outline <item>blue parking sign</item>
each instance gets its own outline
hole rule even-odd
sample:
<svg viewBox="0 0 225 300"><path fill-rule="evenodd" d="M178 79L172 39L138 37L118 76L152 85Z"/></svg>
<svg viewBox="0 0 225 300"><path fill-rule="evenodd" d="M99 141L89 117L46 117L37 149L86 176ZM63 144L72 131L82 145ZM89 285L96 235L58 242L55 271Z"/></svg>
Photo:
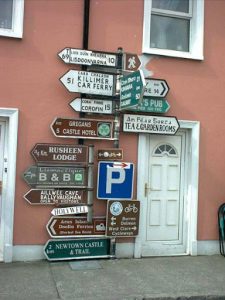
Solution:
<svg viewBox="0 0 225 300"><path fill-rule="evenodd" d="M107 199L112 199L116 200L123 199L129 200L132 199L133 189L134 164L125 162L101 161L98 165L98 175L97 194L97 198L106 200Z"/></svg>

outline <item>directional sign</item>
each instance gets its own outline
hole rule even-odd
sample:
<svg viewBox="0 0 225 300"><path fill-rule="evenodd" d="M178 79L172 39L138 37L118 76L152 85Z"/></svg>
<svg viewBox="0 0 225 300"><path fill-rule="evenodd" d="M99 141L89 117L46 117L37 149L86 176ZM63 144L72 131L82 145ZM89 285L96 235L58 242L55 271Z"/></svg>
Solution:
<svg viewBox="0 0 225 300"><path fill-rule="evenodd" d="M105 120L87 119L74 119L60 118L56 118L51 125L52 132L53 132L55 136L59 137L68 138L74 138L97 139L105 139L112 140L113 138L113 121L109 120Z"/></svg>
<svg viewBox="0 0 225 300"><path fill-rule="evenodd" d="M123 131L126 132L145 133L158 134L171 135L175 135L180 126L176 117L161 117L157 116L141 115L136 115L124 114L123 123Z"/></svg>
<svg viewBox="0 0 225 300"><path fill-rule="evenodd" d="M112 114L114 109L115 104L113 101L107 100L90 99L84 98L75 98L70 104L70 105L75 111L80 112L92 113L97 114Z"/></svg>
<svg viewBox="0 0 225 300"><path fill-rule="evenodd" d="M47 259L50 261L69 260L86 258L84 259L91 259L111 257L110 252L111 250L110 239L106 238L91 238L89 239L79 239L71 240L73 239L59 240L48 240L44 247L44 253Z"/></svg>
<svg viewBox="0 0 225 300"><path fill-rule="evenodd" d="M73 167L53 167L51 166L47 167L31 166L24 172L23 177L24 179L29 185L39 187L86 187L85 172L85 168Z"/></svg>
<svg viewBox="0 0 225 300"><path fill-rule="evenodd" d="M170 108L170 106L166 99L155 98L151 98L143 97L143 101L137 106L130 109L130 110L140 112L145 112L162 113L166 113Z"/></svg>
<svg viewBox="0 0 225 300"><path fill-rule="evenodd" d="M136 71L140 68L141 64L141 62L138 56L136 55L138 54L126 53L123 55L125 56L124 59L124 69L128 71Z"/></svg>
<svg viewBox="0 0 225 300"><path fill-rule="evenodd" d="M106 235L108 236L119 237L128 237L137 236L138 234L139 225L140 205L140 201L135 200L131 201L127 200L113 201L115 200L110 200L108 201L107 210L107 216Z"/></svg>
<svg viewBox="0 0 225 300"><path fill-rule="evenodd" d="M98 52L90 50L88 50L76 49L67 47L62 50L62 51L58 53L58 55L65 63L81 65L87 65L89 66L94 65L106 67L116 67L117 63L117 55L113 53L103 52Z"/></svg>
<svg viewBox="0 0 225 300"><path fill-rule="evenodd" d="M66 88L68 90L71 92L83 93L88 94L108 96L113 96L115 87L114 80L115 82L115 76L110 74L100 73L94 72L80 71L74 70L70 70L60 78L60 80Z"/></svg>
<svg viewBox="0 0 225 300"><path fill-rule="evenodd" d="M74 164L87 163L88 157L88 148L87 146L79 145L74 145L52 144L36 144L32 150L31 149L31 154L37 163L47 163Z"/></svg>
<svg viewBox="0 0 225 300"><path fill-rule="evenodd" d="M142 100L145 87L145 80L142 71L137 71L125 76L122 76L121 80L120 97L120 110L122 110L130 108L138 105L141 100Z"/></svg>
<svg viewBox="0 0 225 300"><path fill-rule="evenodd" d="M123 158L123 149L115 148L111 148L113 149L104 149L98 150L97 157L98 160L122 160Z"/></svg>
<svg viewBox="0 0 225 300"><path fill-rule="evenodd" d="M52 215L57 216L63 215L78 214L88 213L88 206L75 206L71 207L59 208L54 208L51 212Z"/></svg>
<svg viewBox="0 0 225 300"><path fill-rule="evenodd" d="M166 81L161 79L152 79L146 78L146 90L145 88L144 96L153 97L158 97L162 98L166 96L169 90L169 87Z"/></svg>
<svg viewBox="0 0 225 300"><path fill-rule="evenodd" d="M132 199L133 187L133 183L134 167L133 163L108 161L106 162L99 162L98 167L98 174L97 195L97 199Z"/></svg>
<svg viewBox="0 0 225 300"><path fill-rule="evenodd" d="M82 190L70 189L31 189L24 195L24 199L28 201L31 205L67 205L86 204L88 199L84 198L84 191Z"/></svg>
<svg viewBox="0 0 225 300"><path fill-rule="evenodd" d="M84 237L93 236L99 236L105 235L106 223L106 219L101 217L94 217L92 223L88 222L86 217L71 217L65 216L63 217L53 217L51 218L46 226L48 232L50 236L55 238L66 237L73 237L86 236Z"/></svg>

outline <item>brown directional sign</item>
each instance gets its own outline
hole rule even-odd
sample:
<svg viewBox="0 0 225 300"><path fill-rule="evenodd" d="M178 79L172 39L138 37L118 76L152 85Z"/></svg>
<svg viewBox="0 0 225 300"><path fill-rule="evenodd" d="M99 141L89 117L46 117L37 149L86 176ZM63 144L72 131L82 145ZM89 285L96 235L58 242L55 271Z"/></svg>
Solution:
<svg viewBox="0 0 225 300"><path fill-rule="evenodd" d="M104 236L106 227L105 228L106 223L106 219L102 217L94 217L92 223L88 222L86 217L52 217L46 226L48 232L50 236L55 238L68 237L76 237L83 236L87 237L98 236Z"/></svg>
<svg viewBox="0 0 225 300"><path fill-rule="evenodd" d="M109 120L105 120L87 119L74 119L60 118L56 118L51 125L51 128L55 136L59 137L68 138L73 138L96 139L107 139L112 140L113 138L112 133L113 135L113 121Z"/></svg>
<svg viewBox="0 0 225 300"><path fill-rule="evenodd" d="M31 151L31 154L36 162L39 163L44 163L44 164L48 163L55 164L53 163L62 164L74 164L87 163L88 157L88 148L87 146L79 145L69 145L57 144L37 143Z"/></svg>
<svg viewBox="0 0 225 300"><path fill-rule="evenodd" d="M24 196L25 200L26 200L32 205L75 205L86 204L88 200L84 196L84 190L70 189L30 189Z"/></svg>
<svg viewBox="0 0 225 300"><path fill-rule="evenodd" d="M98 160L122 160L123 158L123 149L115 148L111 148L113 149L104 149L98 150L97 157Z"/></svg>
<svg viewBox="0 0 225 300"><path fill-rule="evenodd" d="M119 237L132 237L138 235L139 225L140 205L140 201L134 200L128 201L130 200L109 200L107 207L107 219L106 232L106 236Z"/></svg>

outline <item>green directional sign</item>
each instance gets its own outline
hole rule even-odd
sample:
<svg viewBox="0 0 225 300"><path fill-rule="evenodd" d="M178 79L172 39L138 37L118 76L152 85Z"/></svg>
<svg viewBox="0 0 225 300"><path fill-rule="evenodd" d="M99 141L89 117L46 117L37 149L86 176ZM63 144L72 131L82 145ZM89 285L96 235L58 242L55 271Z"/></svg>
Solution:
<svg viewBox="0 0 225 300"><path fill-rule="evenodd" d="M136 106L142 101L143 96L145 88L145 81L143 73L141 70L140 70L125 76L122 76L120 83L121 83L120 92L120 110L126 110Z"/></svg>
<svg viewBox="0 0 225 300"><path fill-rule="evenodd" d="M135 107L130 108L130 110L140 112L145 112L162 113L167 113L170 108L170 106L166 99L162 99L150 98L144 97L142 102Z"/></svg>
<svg viewBox="0 0 225 300"><path fill-rule="evenodd" d="M23 177L24 179L29 185L39 187L85 187L86 183L85 176L85 168L80 167L76 167L48 166L38 167L40 166L31 166L24 172Z"/></svg>
<svg viewBox="0 0 225 300"><path fill-rule="evenodd" d="M80 239L52 240L48 240L44 247L44 253L47 259L51 261L62 260L69 260L85 258L88 259L94 258L111 257L110 252L110 239L106 238L91 238L89 239Z"/></svg>

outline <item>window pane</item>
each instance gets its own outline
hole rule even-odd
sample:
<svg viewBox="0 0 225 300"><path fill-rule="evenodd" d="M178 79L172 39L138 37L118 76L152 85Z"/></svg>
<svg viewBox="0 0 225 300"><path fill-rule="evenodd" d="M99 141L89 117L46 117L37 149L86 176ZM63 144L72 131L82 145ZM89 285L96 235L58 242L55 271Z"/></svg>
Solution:
<svg viewBox="0 0 225 300"><path fill-rule="evenodd" d="M178 12L189 13L189 0L153 0L152 3L152 8L154 8L166 10L174 11Z"/></svg>
<svg viewBox="0 0 225 300"><path fill-rule="evenodd" d="M150 46L152 48L164 49L180 51L189 52L189 31L190 21L185 19L175 18L156 15L152 15L151 18Z"/></svg>
<svg viewBox="0 0 225 300"><path fill-rule="evenodd" d="M0 28L8 29L12 29L12 18L13 4L13 0L0 0Z"/></svg>

